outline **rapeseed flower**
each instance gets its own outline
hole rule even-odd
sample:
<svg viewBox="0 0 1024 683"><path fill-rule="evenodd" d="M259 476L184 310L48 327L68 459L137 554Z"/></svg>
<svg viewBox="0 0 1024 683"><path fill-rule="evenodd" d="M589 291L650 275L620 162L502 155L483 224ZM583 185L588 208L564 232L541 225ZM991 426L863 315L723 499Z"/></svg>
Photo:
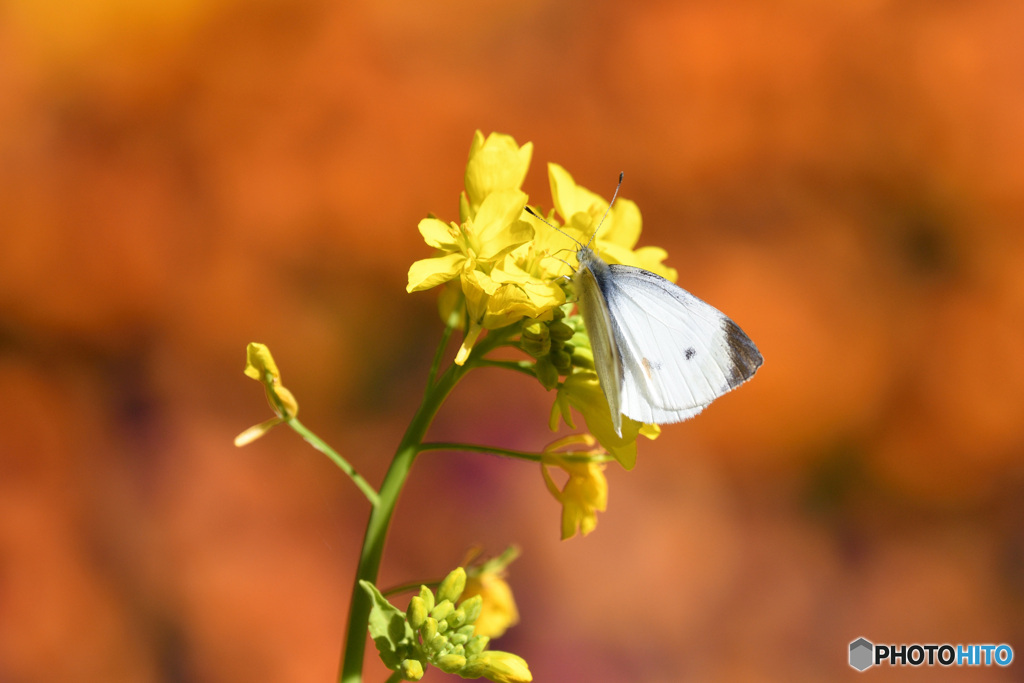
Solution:
<svg viewBox="0 0 1024 683"><path fill-rule="evenodd" d="M573 536L579 531L584 537L593 531L597 523L597 512L604 512L607 507L608 487L604 472L605 464L594 460L571 460L563 453L558 453L559 449L581 443L589 447L593 455L599 455L601 450L593 450L594 440L583 435L576 435L556 442L545 449L541 465L543 477L549 490L563 508L561 535L563 541ZM569 475L563 487L559 489L549 471L549 466L558 466Z"/></svg>
<svg viewBox="0 0 1024 683"><path fill-rule="evenodd" d="M439 303L443 320L457 320L465 335L454 362L464 364L483 332L519 325L521 347L535 360L534 373L547 389L558 388L550 426L556 430L560 417L572 427L571 407L582 413L588 428L612 456L628 469L635 463L637 434L655 438L659 429L623 419L622 437L615 433L606 401L598 384L584 327L571 306L575 296L569 283L573 268L570 260L580 244L591 244L605 261L641 267L674 281L677 272L663 264L667 252L657 247L636 247L643 226L640 211L634 202L619 198L609 210L609 201L576 183L564 168L551 162L547 168L554 208L542 219L525 210L529 197L521 190L532 156L532 143L519 146L511 136L494 133L486 137L478 130L471 145L457 224L432 217L421 220L418 228L426 243L438 251L434 256L415 262L409 270L407 292L445 286Z"/></svg>

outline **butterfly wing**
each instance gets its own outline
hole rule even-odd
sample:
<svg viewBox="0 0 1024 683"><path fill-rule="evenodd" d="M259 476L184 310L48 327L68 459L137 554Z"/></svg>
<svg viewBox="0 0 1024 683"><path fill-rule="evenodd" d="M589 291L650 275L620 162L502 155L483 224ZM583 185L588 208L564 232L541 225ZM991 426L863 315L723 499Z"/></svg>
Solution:
<svg viewBox="0 0 1024 683"><path fill-rule="evenodd" d="M577 294L577 303L584 321L590 342L599 383L608 403L616 433L621 434L620 388L622 383L622 365L618 347L613 337L613 324L605 298L589 261L583 260L581 266L573 277L574 287ZM599 273L608 266L599 261L595 264Z"/></svg>
<svg viewBox="0 0 1024 683"><path fill-rule="evenodd" d="M608 274L600 283L608 311L613 338L621 363L619 406L623 414L640 422L661 424L682 421L697 414L715 399L751 378L763 362L763 358L752 341L736 324L718 310L658 275L639 268L610 264ZM606 379L598 374L603 386Z"/></svg>

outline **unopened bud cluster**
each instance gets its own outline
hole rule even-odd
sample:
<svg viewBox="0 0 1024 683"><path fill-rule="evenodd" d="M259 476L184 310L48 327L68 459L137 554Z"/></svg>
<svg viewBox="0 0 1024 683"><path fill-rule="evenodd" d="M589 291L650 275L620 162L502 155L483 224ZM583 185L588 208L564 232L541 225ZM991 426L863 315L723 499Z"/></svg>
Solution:
<svg viewBox="0 0 1024 683"><path fill-rule="evenodd" d="M550 390L557 385L559 376L568 374L572 369L575 344L570 342L577 331L561 308L553 308L554 319L550 321L524 320L521 331L520 344L523 351L537 360L535 372L544 387Z"/></svg>
<svg viewBox="0 0 1024 683"><path fill-rule="evenodd" d="M471 659L483 652L489 641L488 637L474 635L474 623L480 614L482 606L482 596L474 596L455 606L466 586L466 574L464 569L458 568L448 575L440 585L436 595L425 586L421 587L420 593L411 599L407 612L408 623L418 634L423 651L429 661L447 673L458 673L465 668Z"/></svg>
<svg viewBox="0 0 1024 683"><path fill-rule="evenodd" d="M514 654L486 649L491 638L474 634L474 623L482 612L483 596L475 595L459 603L459 599L466 588L466 571L460 567L451 572L439 585L436 594L425 586L411 600L404 616L404 637L394 627L394 618L401 620L403 615L370 583L362 582L363 587L373 596L376 604L370 622L370 630L386 665L402 674L403 680L418 681L424 676L426 663L432 664L447 673L456 674L464 678L486 678L497 683L526 683L533 680L528 667L522 658Z"/></svg>

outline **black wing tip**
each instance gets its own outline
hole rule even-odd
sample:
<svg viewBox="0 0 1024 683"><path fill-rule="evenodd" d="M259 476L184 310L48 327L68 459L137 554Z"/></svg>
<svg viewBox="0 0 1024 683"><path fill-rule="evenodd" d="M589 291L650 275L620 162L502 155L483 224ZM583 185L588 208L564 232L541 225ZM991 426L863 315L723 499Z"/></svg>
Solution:
<svg viewBox="0 0 1024 683"><path fill-rule="evenodd" d="M733 363L730 381L730 389L752 378L763 362L763 357L753 342L736 323L726 317L723 325L730 357Z"/></svg>

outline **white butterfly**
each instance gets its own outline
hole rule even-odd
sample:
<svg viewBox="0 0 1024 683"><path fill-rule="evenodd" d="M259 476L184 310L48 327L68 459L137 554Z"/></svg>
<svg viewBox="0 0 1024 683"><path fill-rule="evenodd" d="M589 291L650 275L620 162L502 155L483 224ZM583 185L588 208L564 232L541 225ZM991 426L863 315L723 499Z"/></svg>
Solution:
<svg viewBox="0 0 1024 683"><path fill-rule="evenodd" d="M578 269L571 278L592 349L597 376L610 408L614 428L621 437L621 415L640 422L658 424L679 422L694 416L715 399L751 378L764 361L759 351L746 334L724 314L659 275L637 267L606 263L585 245L577 250Z"/></svg>
<svg viewBox="0 0 1024 683"><path fill-rule="evenodd" d="M647 424L677 423L694 416L717 398L751 378L764 361L759 351L740 327L722 313L661 276L637 267L605 263L588 245L577 243L577 268L571 279L592 349L597 376L609 406L615 431L621 436L622 415ZM528 213L548 223L527 207ZM618 186L608 208L615 202Z"/></svg>

